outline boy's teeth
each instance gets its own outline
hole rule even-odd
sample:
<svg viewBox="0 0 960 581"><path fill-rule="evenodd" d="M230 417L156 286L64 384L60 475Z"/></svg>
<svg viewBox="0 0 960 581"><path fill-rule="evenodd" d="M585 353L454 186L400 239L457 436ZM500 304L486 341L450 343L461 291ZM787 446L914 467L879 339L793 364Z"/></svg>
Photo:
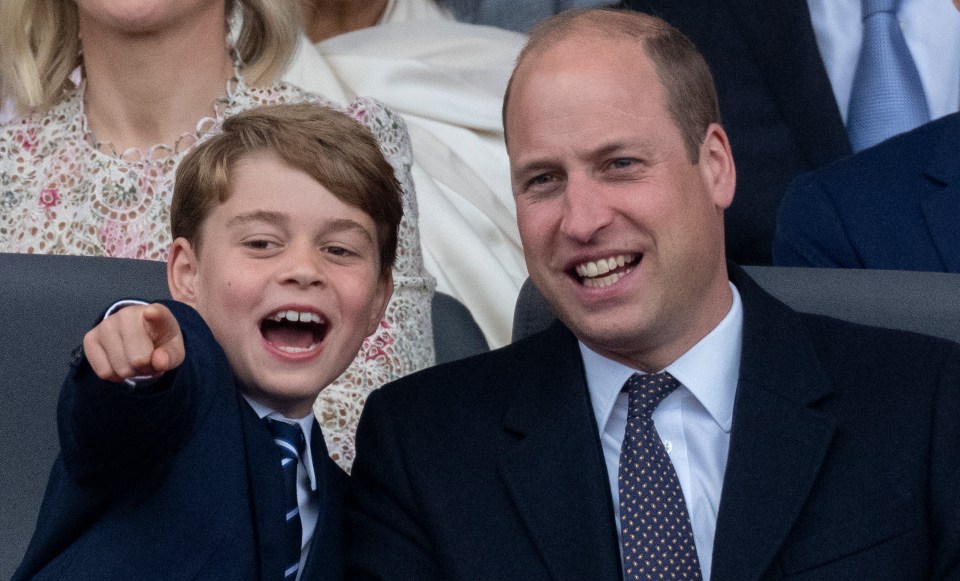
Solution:
<svg viewBox="0 0 960 581"><path fill-rule="evenodd" d="M301 353L310 351L316 348L318 344L312 344L311 346L306 348L302 348L290 346L278 346L277 348L282 351L289 353Z"/></svg>
<svg viewBox="0 0 960 581"><path fill-rule="evenodd" d="M292 322L302 322L319 324L321 320L318 314L309 312L300 312L292 310L287 311L279 311L269 318L272 320L278 322L285 320Z"/></svg>

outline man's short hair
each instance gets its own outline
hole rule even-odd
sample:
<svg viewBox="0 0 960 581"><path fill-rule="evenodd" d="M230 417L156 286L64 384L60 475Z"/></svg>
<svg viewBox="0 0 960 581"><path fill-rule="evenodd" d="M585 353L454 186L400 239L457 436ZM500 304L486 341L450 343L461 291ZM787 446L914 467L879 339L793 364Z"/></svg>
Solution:
<svg viewBox="0 0 960 581"><path fill-rule="evenodd" d="M234 170L241 160L259 152L271 152L289 166L310 176L343 202L361 210L372 218L377 230L381 276L389 272L395 259L399 225L403 212L400 185L390 164L386 160L375 138L367 128L343 113L315 103L301 103L264 106L244 111L225 119L221 132L200 143L184 157L177 170L171 210L172 236L185 238L199 251L203 223L218 204L224 203L231 195Z"/></svg>
<svg viewBox="0 0 960 581"><path fill-rule="evenodd" d="M578 37L620 38L638 41L653 64L658 77L665 90L668 110L683 138L688 157L692 163L698 163L700 146L711 123L720 123L720 111L712 75L703 57L689 39L678 30L661 19L637 11L614 9L582 9L563 12L542 22L532 30L527 43L518 56L517 64L508 84L503 105L503 120L505 129L508 103L512 86L518 71L526 60L542 53L563 40ZM630 67L633 61L628 53L623 58L624 68Z"/></svg>

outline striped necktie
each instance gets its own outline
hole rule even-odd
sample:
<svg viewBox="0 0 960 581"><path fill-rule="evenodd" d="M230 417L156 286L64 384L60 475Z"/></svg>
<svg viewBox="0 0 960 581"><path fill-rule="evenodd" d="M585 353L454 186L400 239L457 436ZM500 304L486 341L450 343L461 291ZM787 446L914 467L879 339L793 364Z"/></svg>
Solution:
<svg viewBox="0 0 960 581"><path fill-rule="evenodd" d="M691 523L677 475L653 423L652 414L661 401L680 385L670 373L662 372L657 374L634 374L624 386L629 398L627 426L620 456L619 477L619 507L621 518L621 538L625 581L661 579L701 580L702 575L693 535Z"/></svg>
<svg viewBox="0 0 960 581"><path fill-rule="evenodd" d="M285 491L285 508L286 534L284 560L284 579L296 579L299 568L302 540L302 527L297 496L297 476L299 460L305 448L305 438L299 425L270 419L265 419L266 425L274 437L274 441L280 452L280 463L284 477Z"/></svg>
<svg viewBox="0 0 960 581"><path fill-rule="evenodd" d="M892 136L909 130L929 121L929 111L920 77L901 30L897 16L900 0L862 0L863 26L863 41L854 77L847 119L848 134L851 146L855 152L872 146Z"/></svg>

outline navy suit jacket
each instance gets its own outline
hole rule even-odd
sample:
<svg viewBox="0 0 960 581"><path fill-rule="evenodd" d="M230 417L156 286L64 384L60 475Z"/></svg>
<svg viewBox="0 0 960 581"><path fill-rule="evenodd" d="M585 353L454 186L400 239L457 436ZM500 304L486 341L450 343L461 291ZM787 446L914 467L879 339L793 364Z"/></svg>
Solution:
<svg viewBox="0 0 960 581"><path fill-rule="evenodd" d="M283 579L282 546L285 506L279 453L267 428L238 392L227 359L200 316L191 307L167 301L183 330L187 356L183 364L160 381L152 395L133 395L126 386L99 381L84 358L77 359L63 387L58 412L61 452L53 468L34 535L14 580L39 579L169 580L174 579ZM320 514L302 579L342 579L342 505L347 476L328 458L320 429L316 425L311 440L320 497Z"/></svg>
<svg viewBox="0 0 960 581"><path fill-rule="evenodd" d="M774 261L783 265L960 272L960 113L954 113L843 160L800 177L790 187L781 207L774 244Z"/></svg>
<svg viewBox="0 0 960 581"><path fill-rule="evenodd" d="M821 58L805 0L629 0L623 3L631 8L659 16L686 34L703 54L712 71L717 89L723 124L729 135L737 170L737 188L733 204L725 214L728 256L740 264L769 264L777 210L785 190L792 178L852 153L830 82Z"/></svg>
<svg viewBox="0 0 960 581"><path fill-rule="evenodd" d="M894 581L960 578L960 346L939 339L855 325L823 317L796 313L766 294L738 268L730 277L742 295L744 311L743 347L729 452L717 522L712 575L713 581L743 581L785 579ZM429 369L394 382L371 395L360 422L347 506L348 578L477 580L481 579L568 580L621 578L612 502L599 439L575 337L557 322L545 332L487 354Z"/></svg>

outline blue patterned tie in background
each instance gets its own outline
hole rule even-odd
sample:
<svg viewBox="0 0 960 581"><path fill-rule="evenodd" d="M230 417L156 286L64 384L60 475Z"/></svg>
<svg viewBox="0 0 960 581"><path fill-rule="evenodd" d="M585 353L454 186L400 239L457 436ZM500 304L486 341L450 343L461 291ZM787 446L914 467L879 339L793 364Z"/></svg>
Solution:
<svg viewBox="0 0 960 581"><path fill-rule="evenodd" d="M299 425L284 422L270 419L265 419L266 424L273 436L281 455L281 467L283 472L285 487L287 535L286 544L284 579L295 579L299 568L302 539L302 526L297 498L297 474L299 459L305 448L305 438Z"/></svg>
<svg viewBox="0 0 960 581"><path fill-rule="evenodd" d="M619 472L619 489L622 543L625 581L656 579L701 580L702 576L691 525L685 502L675 470L654 426L652 414L661 401L680 385L668 372L647 375L635 374L624 384L629 396L627 428L621 450Z"/></svg>
<svg viewBox="0 0 960 581"><path fill-rule="evenodd" d="M848 111L847 126L851 147L856 152L876 144L892 136L909 130L929 121L929 111L919 74L905 41L897 17L900 0L863 0L863 42L854 78Z"/></svg>

